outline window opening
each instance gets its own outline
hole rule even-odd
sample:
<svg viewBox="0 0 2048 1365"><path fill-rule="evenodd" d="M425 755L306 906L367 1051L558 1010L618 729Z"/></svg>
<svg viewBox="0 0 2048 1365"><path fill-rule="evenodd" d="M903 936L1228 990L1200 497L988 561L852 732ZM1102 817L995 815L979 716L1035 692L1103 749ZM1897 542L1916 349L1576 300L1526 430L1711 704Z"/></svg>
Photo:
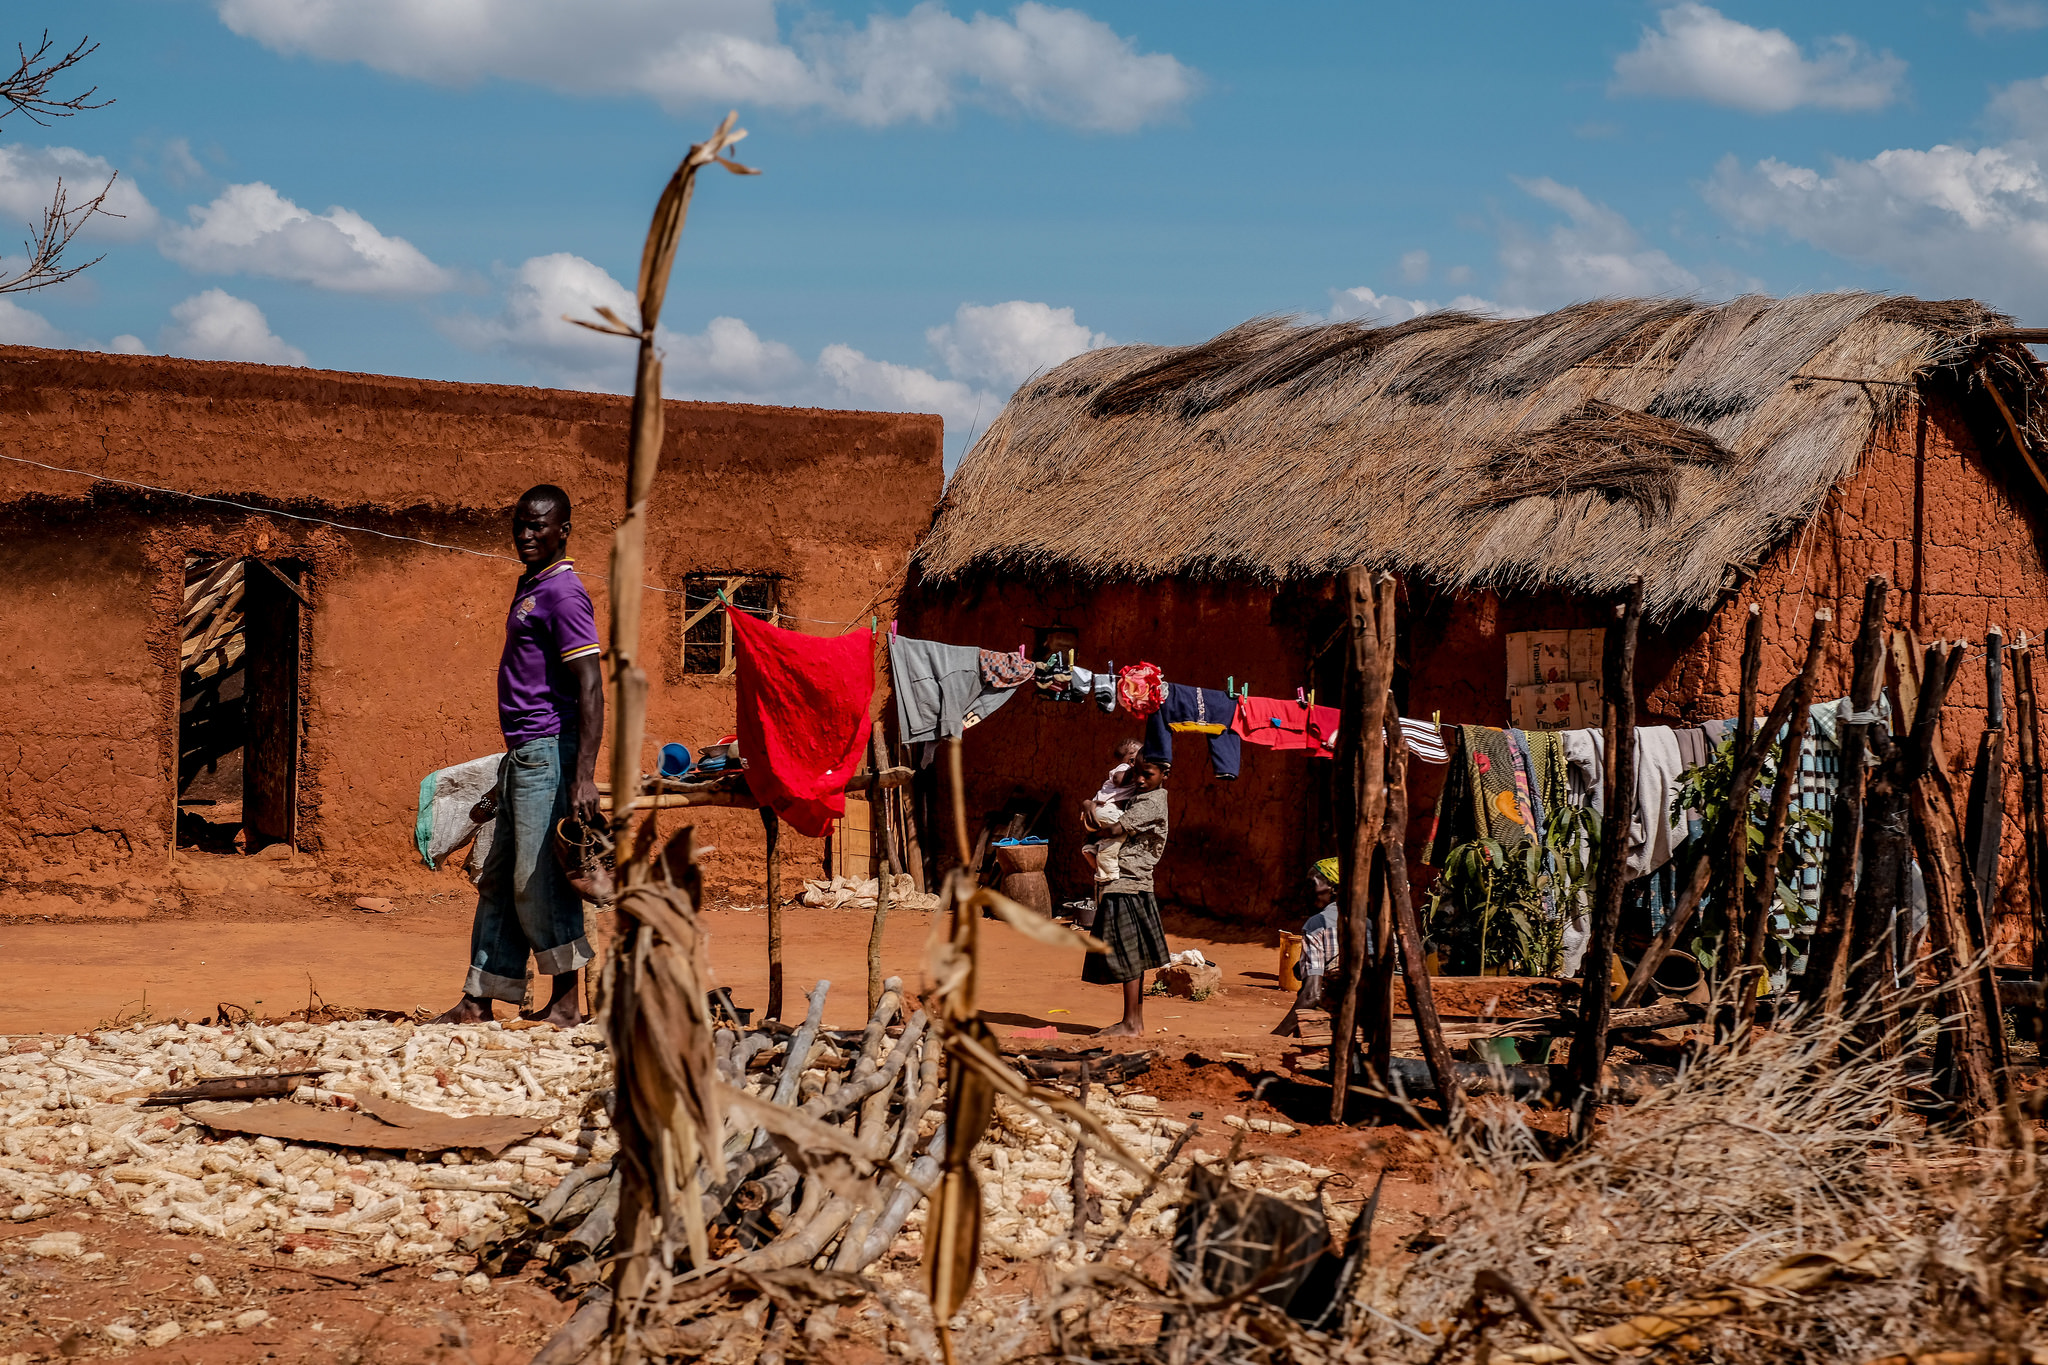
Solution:
<svg viewBox="0 0 2048 1365"><path fill-rule="evenodd" d="M181 644L177 846L219 852L252 852L270 843L294 841L299 738L298 690L302 600L296 569L255 560L190 557L186 562Z"/></svg>
<svg viewBox="0 0 2048 1365"><path fill-rule="evenodd" d="M763 575L695 574L685 579L682 655L683 672L688 675L729 677L735 669L731 624L722 591L733 606L771 624L779 624L779 599L777 579Z"/></svg>

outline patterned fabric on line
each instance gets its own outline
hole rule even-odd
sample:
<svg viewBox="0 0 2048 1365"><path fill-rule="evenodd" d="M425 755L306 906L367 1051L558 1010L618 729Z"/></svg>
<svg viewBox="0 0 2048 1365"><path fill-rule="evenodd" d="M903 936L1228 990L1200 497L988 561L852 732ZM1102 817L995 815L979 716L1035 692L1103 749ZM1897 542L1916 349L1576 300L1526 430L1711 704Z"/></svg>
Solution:
<svg viewBox="0 0 2048 1365"><path fill-rule="evenodd" d="M1037 675L1037 666L1021 652L1003 653L984 649L979 652L979 666L982 679L987 688L1011 689L1033 681Z"/></svg>

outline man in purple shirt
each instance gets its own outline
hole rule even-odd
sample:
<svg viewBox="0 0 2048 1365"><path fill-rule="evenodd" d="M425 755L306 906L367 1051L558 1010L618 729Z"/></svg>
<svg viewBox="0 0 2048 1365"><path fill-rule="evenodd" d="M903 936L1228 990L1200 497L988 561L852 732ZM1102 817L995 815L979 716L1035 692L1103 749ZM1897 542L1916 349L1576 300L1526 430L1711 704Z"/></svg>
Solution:
<svg viewBox="0 0 2048 1365"><path fill-rule="evenodd" d="M571 501L561 488L543 484L524 493L514 512L513 541L525 571L514 590L498 675L499 720L507 749L495 791L476 804L475 820L501 819L479 878L471 961L461 1001L434 1022L461 1023L490 1020L495 999L523 1003L527 957L552 978L552 997L537 1019L569 1028L582 1021L576 974L594 956L584 932L582 903L552 854L554 825L573 812L594 823L600 819L595 767L605 720L600 650L591 600L566 553L571 527Z"/></svg>

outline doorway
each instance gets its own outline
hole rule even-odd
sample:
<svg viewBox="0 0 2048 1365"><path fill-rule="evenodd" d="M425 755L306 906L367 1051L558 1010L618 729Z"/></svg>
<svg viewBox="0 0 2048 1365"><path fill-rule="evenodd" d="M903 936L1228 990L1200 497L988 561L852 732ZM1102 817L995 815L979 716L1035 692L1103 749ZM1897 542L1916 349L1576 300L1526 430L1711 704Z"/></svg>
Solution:
<svg viewBox="0 0 2048 1365"><path fill-rule="evenodd" d="M300 750L299 673L304 607L301 566L252 558L192 557L186 559L181 644L177 846L222 853L252 853L274 843L296 843L297 782Z"/></svg>

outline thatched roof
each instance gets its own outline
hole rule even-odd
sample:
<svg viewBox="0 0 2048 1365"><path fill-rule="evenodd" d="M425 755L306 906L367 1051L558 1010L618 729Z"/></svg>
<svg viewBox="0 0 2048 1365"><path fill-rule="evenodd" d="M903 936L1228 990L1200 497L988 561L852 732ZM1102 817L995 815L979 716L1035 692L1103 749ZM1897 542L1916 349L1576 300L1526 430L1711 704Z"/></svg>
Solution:
<svg viewBox="0 0 2048 1365"><path fill-rule="evenodd" d="M1972 355L1982 331L2011 323L1980 304L1839 293L1784 299L1745 297L1720 305L1651 300L1599 301L1514 321L1443 312L1388 327L1253 320L1194 347L1118 346L1085 354L1023 384L954 474L917 562L928 580L974 572L1065 573L1100 580L1179 576L1276 582L1364 565L1424 576L1448 587L1616 592L1641 572L1653 616L1704 606L1794 527L1810 519L1923 374Z"/></svg>

